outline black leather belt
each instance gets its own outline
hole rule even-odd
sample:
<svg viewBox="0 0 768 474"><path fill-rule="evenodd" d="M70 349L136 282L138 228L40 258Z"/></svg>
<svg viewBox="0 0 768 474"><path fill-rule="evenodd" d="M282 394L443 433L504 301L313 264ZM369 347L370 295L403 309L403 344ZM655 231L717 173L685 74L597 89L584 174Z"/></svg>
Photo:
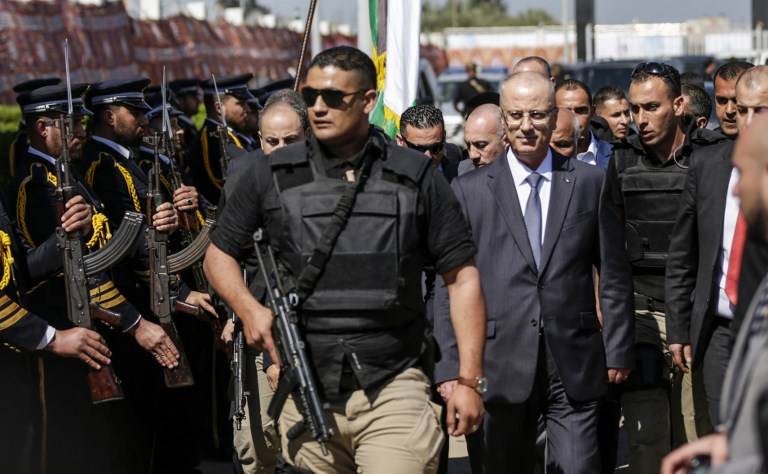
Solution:
<svg viewBox="0 0 768 474"><path fill-rule="evenodd" d="M664 312L664 302L660 300L644 295L638 293L634 293L634 297L635 309L637 311L641 310L645 310L653 312Z"/></svg>

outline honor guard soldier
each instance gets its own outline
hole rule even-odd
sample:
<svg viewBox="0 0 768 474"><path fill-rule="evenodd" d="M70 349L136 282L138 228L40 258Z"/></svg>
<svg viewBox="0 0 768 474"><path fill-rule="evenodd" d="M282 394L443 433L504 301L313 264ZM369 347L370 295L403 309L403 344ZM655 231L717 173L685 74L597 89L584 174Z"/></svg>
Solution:
<svg viewBox="0 0 768 474"><path fill-rule="evenodd" d="M67 87L63 84L41 88L21 95L16 99L24 112L29 145L6 201L15 203L15 216L22 233L30 245L36 246L56 236L57 218L57 204L56 189L58 185L56 158L60 156L67 145L70 159L75 162L82 161L82 148L86 137L83 122L91 113L83 105L82 95L88 89L86 84L73 85L72 140L67 144L62 136L60 117L68 112ZM106 412L93 411L81 368L68 361L47 358L40 367L46 374L46 390L56 395L48 397L49 431L54 439L65 438L76 418L81 417L86 421L83 426L94 432L90 435L98 439L96 453L89 462L105 471L112 457L128 464L131 454L125 447L122 430L107 429L108 425L121 422L105 418ZM160 365L173 367L178 357L177 349L160 326L142 317L117 288L107 274L94 275L88 286L90 302L119 315L118 325L114 327L115 333L126 332L145 350L151 352ZM52 317L49 321L56 327L72 327L67 315L68 294L65 285L65 276L55 275L29 290L29 308ZM93 217L87 229L83 231L84 247L90 250L99 250L111 237L111 230L117 230L101 212L102 206L83 184L77 174L72 173L78 199L89 206ZM107 336L117 355L116 372L123 374L129 354L136 355L136 347L130 353L119 348L130 344L119 334L111 334ZM59 442L51 450L62 450L62 456L75 448Z"/></svg>
<svg viewBox="0 0 768 474"><path fill-rule="evenodd" d="M56 328L50 323L51 315L38 313L30 309L25 291L33 287L36 283L61 271L62 261L55 235L33 249L27 246L2 205L0 205L0 379L3 383L2 426L0 430L0 471L21 474L41 472L92 472L82 470L86 457L92 455L93 445L86 447L81 441L86 432L74 434L77 426L86 427L87 420L84 416L74 425L62 426L58 412L52 413L40 410L48 396L67 402L67 391L59 392L60 386L51 386L46 376L44 363L56 358L77 358L94 369L110 362L111 353L103 337L96 332L85 328ZM68 210L61 218L67 231L91 228L89 207L79 197L69 201ZM76 377L66 383L82 388L85 384L84 364L70 360ZM62 438L54 437L66 429L69 435ZM76 409L70 405L62 413ZM42 455L47 451L47 462Z"/></svg>
<svg viewBox="0 0 768 474"><path fill-rule="evenodd" d="M67 110L67 90L64 84L42 87L20 95L17 100L24 114L28 144L16 176L7 193L6 202L15 203L13 215L27 243L33 247L55 235L57 224L55 191L57 186L56 169L56 159L61 153L64 145L58 120ZM122 316L123 325L120 329L131 333L142 347L153 352L160 365L167 365L166 358L174 359L171 348L172 344L159 326L142 318L136 310L115 287L111 279L104 275L91 290L92 300ZM86 248L96 251L108 241L115 226L111 226L103 211L103 205L96 199L77 175L75 179L79 194L92 209L92 224L86 235ZM83 104L82 96L88 88L88 84L76 84L72 86L73 106L73 138L69 145L70 158L75 162L81 162L85 136L84 119L92 114ZM36 304L43 304L61 317L66 318L65 293L63 278L53 278L36 287L30 294Z"/></svg>
<svg viewBox="0 0 768 474"><path fill-rule="evenodd" d="M694 407L691 390L672 390L681 384L691 386L691 373L673 379L671 361L664 356L669 352L665 319L665 268L668 258L669 240L677 218L691 155L694 149L718 143L724 139L720 133L685 125L684 116L684 100L681 94L681 83L678 71L666 64L652 62L639 64L632 72L629 99L638 133L614 143L601 200L604 211L618 220L617 229L623 229L627 255L632 271L635 304L636 368L625 385L622 397L623 413L629 428L630 473L657 473L663 456L673 447L672 432L695 435L694 417L687 415L684 426L680 406L692 414ZM671 396L681 398L680 403L670 403ZM696 408L695 418L701 418L703 410Z"/></svg>
<svg viewBox="0 0 768 474"><path fill-rule="evenodd" d="M319 53L312 61L301 93L307 105L313 137L272 152L266 160L258 160L237 183L212 234L205 264L206 272L215 290L241 319L247 344L268 350L272 360L278 360L273 341L271 311L260 304L244 284L239 262L250 252L254 231L262 227L291 281L289 287L301 287L298 298L299 328L307 348L307 368L316 376L318 392L325 403L313 403L312 421L329 418L334 432L301 429L299 404L307 408L306 401L290 396L279 417L284 457L301 469L317 473L431 473L437 470L437 456L444 441L439 421L440 409L430 401L429 352L420 279L424 263L432 263L448 285L464 385L459 384L448 406L449 432L456 436L475 430L482 416L482 359L486 323L479 276L472 260L475 250L469 230L450 188L440 172L417 152L398 147L368 123L368 115L376 104L376 71L371 58L352 47L337 47ZM288 376L279 381L277 393L290 386ZM280 359L292 369L300 370L295 361ZM347 217L333 224L332 215Z"/></svg>
<svg viewBox="0 0 768 474"><path fill-rule="evenodd" d="M200 86L200 82L196 79L179 79L168 82L168 87L172 93L170 97L170 101L174 108L182 113L178 118L179 125L183 131L182 141L180 150L183 151L180 161L181 169L188 173L189 170L187 160L188 154L193 144L198 138L198 131L193 118L199 113L202 102Z"/></svg>
<svg viewBox="0 0 768 474"><path fill-rule="evenodd" d="M226 169L229 160L236 156L247 153L256 149L256 141L246 133L247 120L250 109L248 101L254 98L247 86L252 77L252 73L242 75L216 78L216 84L210 79L202 83L207 116L199 133L199 139L195 143L190 154L190 166L193 180L199 191L209 202L218 203L220 192L227 175Z"/></svg>
<svg viewBox="0 0 768 474"><path fill-rule="evenodd" d="M8 154L9 163L8 164L9 176L13 177L18 160L26 148L27 144L25 132L25 125L22 112L22 119L20 120L19 127L17 134L10 146ZM45 86L59 84L61 80L55 77L50 77L46 78L42 78L29 80L18 84L13 87L13 92L19 94L33 90Z"/></svg>

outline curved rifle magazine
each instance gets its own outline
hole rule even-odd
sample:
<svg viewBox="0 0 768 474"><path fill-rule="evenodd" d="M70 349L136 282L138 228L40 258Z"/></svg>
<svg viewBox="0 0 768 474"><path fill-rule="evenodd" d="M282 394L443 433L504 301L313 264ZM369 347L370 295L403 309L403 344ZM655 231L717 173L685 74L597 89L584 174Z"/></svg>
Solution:
<svg viewBox="0 0 768 474"><path fill-rule="evenodd" d="M92 275L107 270L112 267L124 258L133 249L133 244L140 235L144 218L142 214L126 211L120 226L109 241L106 246L97 251L90 253L83 258L83 263L86 275Z"/></svg>

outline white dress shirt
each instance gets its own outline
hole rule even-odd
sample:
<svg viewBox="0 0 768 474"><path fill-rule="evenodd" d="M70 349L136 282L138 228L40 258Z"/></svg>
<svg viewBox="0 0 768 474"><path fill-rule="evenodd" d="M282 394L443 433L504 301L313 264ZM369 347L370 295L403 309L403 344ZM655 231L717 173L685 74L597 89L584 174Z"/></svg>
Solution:
<svg viewBox="0 0 768 474"><path fill-rule="evenodd" d="M576 154L576 157L578 160L594 166L596 166L597 162L598 144L595 135L590 132L590 143L588 148L585 152Z"/></svg>
<svg viewBox="0 0 768 474"><path fill-rule="evenodd" d="M131 153L129 149L113 141L100 136L92 135L91 138L96 141L104 144L116 151L126 159L131 159Z"/></svg>
<svg viewBox="0 0 768 474"><path fill-rule="evenodd" d="M726 282L731 251L740 205L739 199L733 195L733 190L739 178L739 171L734 167L731 174L727 192L723 225L723 235L721 243L720 256L720 263L719 267L720 271L718 279L719 284L717 310L717 314L722 317L732 319L734 315L734 308L725 292Z"/></svg>
<svg viewBox="0 0 768 474"><path fill-rule="evenodd" d="M539 184L538 189L541 206L542 227L541 238L543 244L546 233L546 229L551 187L552 173L552 153L549 149L545 158L536 170L531 169L517 158L510 147L507 153L507 158L510 170L514 181L519 202L523 216L525 213L526 206L531 190L531 186L526 180L529 175L535 171L543 177Z"/></svg>

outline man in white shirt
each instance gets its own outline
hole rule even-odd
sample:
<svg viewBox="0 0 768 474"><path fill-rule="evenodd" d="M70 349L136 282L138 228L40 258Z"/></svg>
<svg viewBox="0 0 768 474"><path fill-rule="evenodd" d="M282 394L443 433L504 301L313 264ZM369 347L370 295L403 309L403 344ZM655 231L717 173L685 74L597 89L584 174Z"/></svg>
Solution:
<svg viewBox="0 0 768 474"><path fill-rule="evenodd" d="M581 132L578 143L576 159L580 161L606 169L612 153L612 148L610 144L598 139L588 125L594 113L591 94L587 85L575 79L567 79L559 84L556 89L556 105L558 109L567 109L573 112L578 118Z"/></svg>

